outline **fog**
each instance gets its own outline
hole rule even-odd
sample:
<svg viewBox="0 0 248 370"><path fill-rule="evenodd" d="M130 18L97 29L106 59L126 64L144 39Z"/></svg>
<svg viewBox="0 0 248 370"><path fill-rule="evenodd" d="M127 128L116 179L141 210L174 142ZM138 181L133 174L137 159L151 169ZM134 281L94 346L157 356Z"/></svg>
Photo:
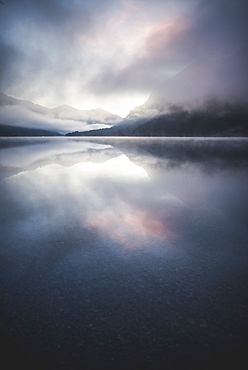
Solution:
<svg viewBox="0 0 248 370"><path fill-rule="evenodd" d="M100 107L124 117L136 106L145 102L153 89L163 81L167 84L175 76L193 63L195 67L191 74L192 83L200 92L208 90L219 90L219 86L227 85L228 89L236 84L237 79L242 83L243 78L247 83L247 4L246 0L230 1L219 0L215 1L191 0L186 2L166 0L144 1L91 1L65 1L47 0L42 2L34 0L17 1L9 0L0 6L1 30L0 36L1 54L0 71L2 92L20 99L25 99L49 107L67 104L85 109ZM180 85L172 89L166 89L166 94L170 99L185 88ZM197 64L200 60L204 62L207 68L198 82L199 72ZM232 57L238 54L242 57L237 59ZM191 97L191 87L187 91ZM232 63L231 74L229 68Z"/></svg>

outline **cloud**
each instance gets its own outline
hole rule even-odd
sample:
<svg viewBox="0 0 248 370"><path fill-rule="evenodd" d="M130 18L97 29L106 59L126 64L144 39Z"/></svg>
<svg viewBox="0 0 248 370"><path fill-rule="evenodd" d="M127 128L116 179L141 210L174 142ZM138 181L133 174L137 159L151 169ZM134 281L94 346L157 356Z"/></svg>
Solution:
<svg viewBox="0 0 248 370"><path fill-rule="evenodd" d="M23 3L11 1L10 10L7 5L8 21L5 22L5 36L4 40L8 47L15 51L16 55L13 59L13 52L4 52L5 64L1 74L7 75L1 87L3 89L8 88L8 77L12 75L12 85L17 90L17 94L21 94L25 91L29 91L31 96L37 97L41 94L47 94L51 96L58 93L63 99L63 94L69 81L74 79L75 69L79 68L77 58L78 37L89 35L92 31L93 23L88 10L81 7L79 12L74 7L67 8L55 1L26 1ZM80 62L81 68L84 64L84 59L81 57Z"/></svg>
<svg viewBox="0 0 248 370"><path fill-rule="evenodd" d="M5 125L16 126L31 128L38 128L57 131L64 134L65 133L73 131L85 131L104 128L109 128L109 126L103 123L88 123L87 120L77 119L62 118L56 117L52 114L41 114L34 112L23 106L15 105L8 105L0 108L0 123ZM92 119L89 114L89 120Z"/></svg>
<svg viewBox="0 0 248 370"><path fill-rule="evenodd" d="M127 91L144 91L152 90L154 86L162 80L180 71L193 61L202 58L213 60L223 59L246 47L247 43L248 28L247 24L247 2L243 1L225 3L222 0L214 2L197 1L196 6L190 8L180 16L168 17L154 21L153 23L149 25L139 41L140 42L139 49L127 65L122 68L116 68L111 64L107 65L104 70L100 70L98 75L89 83L88 87L93 90L95 94L105 95L123 89Z"/></svg>
<svg viewBox="0 0 248 370"><path fill-rule="evenodd" d="M10 0L0 10L1 31L0 35L1 49L0 72L1 82L0 89L10 95L34 101L47 106L53 106L65 103L80 106L85 105L85 109L100 106L108 110L121 105L124 98L134 96L145 99L157 83L169 76L178 72L191 62L199 58L219 59L246 47L248 35L247 4L245 0L232 1L216 0L207 1L203 0L177 1L168 0L142 1L103 1L97 0L89 1L26 0L22 1Z"/></svg>

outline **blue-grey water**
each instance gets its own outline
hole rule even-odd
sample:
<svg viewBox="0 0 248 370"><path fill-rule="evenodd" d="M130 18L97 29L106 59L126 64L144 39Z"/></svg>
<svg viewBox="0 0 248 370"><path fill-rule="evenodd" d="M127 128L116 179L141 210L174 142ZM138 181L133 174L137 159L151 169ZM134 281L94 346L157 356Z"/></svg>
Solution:
<svg viewBox="0 0 248 370"><path fill-rule="evenodd" d="M12 369L23 365L31 369L220 369L224 368L241 369L247 357L248 329L247 309L248 283L248 149L248 139L207 139L65 138L0 138L0 189L1 255L0 320L2 357Z"/></svg>

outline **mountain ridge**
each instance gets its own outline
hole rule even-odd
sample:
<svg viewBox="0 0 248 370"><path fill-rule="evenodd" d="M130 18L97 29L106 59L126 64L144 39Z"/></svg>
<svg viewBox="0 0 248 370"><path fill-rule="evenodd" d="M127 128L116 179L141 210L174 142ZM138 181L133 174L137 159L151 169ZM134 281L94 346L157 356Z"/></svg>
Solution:
<svg viewBox="0 0 248 370"><path fill-rule="evenodd" d="M89 114L90 112L95 113L105 113L103 114L110 116L108 117L113 117L117 120L123 119L119 116L115 114L113 114L101 108L87 109L79 109L69 105L65 104L60 105L53 108L48 108L43 106L39 104L34 103L30 101L14 98L1 92L0 93L0 106L9 105L23 105L28 108L34 110L32 111L37 112L37 110L41 110L45 113L57 112L66 111L77 112L83 115L85 113Z"/></svg>
<svg viewBox="0 0 248 370"><path fill-rule="evenodd" d="M64 136L58 132L50 130L46 130L37 128L30 128L18 126L13 126L0 124L0 137L25 137L46 136Z"/></svg>
<svg viewBox="0 0 248 370"><path fill-rule="evenodd" d="M248 57L247 50L234 54L224 59L211 61L207 59L196 60L172 77L165 80L158 84L144 104L133 109L124 120L111 128L73 134L85 136L104 136L168 136L192 136L233 135L237 133L242 136L247 136L248 110L248 78L243 78L245 66L244 59ZM180 124L179 120L180 116L182 120Z"/></svg>
<svg viewBox="0 0 248 370"><path fill-rule="evenodd" d="M63 105L53 108L47 108L26 100L17 99L0 92L0 124L16 127L38 128L50 131L57 131L63 134L70 131L80 129L85 131L90 129L90 127L95 128L101 128L110 127L120 122L122 118L100 108L88 110L81 110L68 105Z"/></svg>

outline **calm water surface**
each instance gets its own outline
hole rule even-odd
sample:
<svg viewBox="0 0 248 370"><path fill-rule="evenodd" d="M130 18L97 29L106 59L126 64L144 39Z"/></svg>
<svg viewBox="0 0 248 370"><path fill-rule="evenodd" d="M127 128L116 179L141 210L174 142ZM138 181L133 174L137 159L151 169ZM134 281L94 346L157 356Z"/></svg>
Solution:
<svg viewBox="0 0 248 370"><path fill-rule="evenodd" d="M10 367L21 363L32 369L201 369L242 368L242 361L247 358L248 328L247 312L248 280L248 171L248 139L199 139L77 138L26 138L6 139L0 138L0 162L1 280L0 297L2 358L6 358Z"/></svg>

